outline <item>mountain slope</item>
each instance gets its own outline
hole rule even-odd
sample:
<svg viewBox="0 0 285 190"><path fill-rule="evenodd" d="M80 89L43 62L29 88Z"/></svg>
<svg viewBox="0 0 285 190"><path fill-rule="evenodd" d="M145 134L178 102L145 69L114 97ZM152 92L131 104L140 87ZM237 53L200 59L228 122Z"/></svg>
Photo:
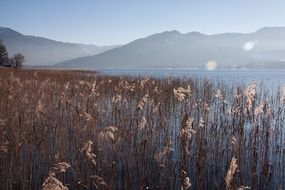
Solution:
<svg viewBox="0 0 285 190"><path fill-rule="evenodd" d="M94 55L101 53L108 50L119 46L103 46L89 45L70 43L66 43L52 40L44 38L24 35L11 29L7 28L0 27L0 40L2 40L7 49L10 57L14 54L19 52L23 54L26 60L25 65L52 65L56 63L76 58L78 57Z"/></svg>
<svg viewBox="0 0 285 190"><path fill-rule="evenodd" d="M184 34L174 31L169 31L152 35L148 37L136 40L130 43L94 56L89 56L67 61L56 65L60 67L72 67L89 69L108 68L192 68L203 68L208 61L215 61L220 68L232 68L243 67L251 65L256 65L276 62L285 59L285 27L263 28L253 33L244 34L236 33L228 33L212 35L206 35L196 32L192 32Z"/></svg>

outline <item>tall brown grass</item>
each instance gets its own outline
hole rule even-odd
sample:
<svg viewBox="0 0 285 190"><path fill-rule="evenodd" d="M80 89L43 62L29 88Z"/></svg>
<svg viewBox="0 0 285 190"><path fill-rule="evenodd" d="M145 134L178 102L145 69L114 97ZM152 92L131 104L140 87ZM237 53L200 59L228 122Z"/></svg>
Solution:
<svg viewBox="0 0 285 190"><path fill-rule="evenodd" d="M164 78L166 79L134 77L106 76L91 72L69 71L41 71L0 69L0 189L47 189L51 188L64 189L276 189L281 189L285 187L284 101L281 90L273 93L257 82L242 84L231 84L224 81L213 81L197 79Z"/></svg>

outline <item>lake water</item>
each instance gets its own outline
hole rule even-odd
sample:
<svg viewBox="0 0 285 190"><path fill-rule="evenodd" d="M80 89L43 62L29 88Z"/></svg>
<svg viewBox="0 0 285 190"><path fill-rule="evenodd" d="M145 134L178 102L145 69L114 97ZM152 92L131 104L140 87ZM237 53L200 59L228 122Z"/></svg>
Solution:
<svg viewBox="0 0 285 190"><path fill-rule="evenodd" d="M285 70L283 69L277 70L279 69L271 69L249 70L232 70L228 69L220 70L222 69L216 70L211 70L213 71L206 70L174 69L101 69L100 72L104 74L112 75L116 75L143 76L148 76L161 78L170 77L189 78L193 78L208 79L214 81L225 81L231 83L246 83L251 81L256 80L258 84L264 84L268 87L281 87L285 86Z"/></svg>

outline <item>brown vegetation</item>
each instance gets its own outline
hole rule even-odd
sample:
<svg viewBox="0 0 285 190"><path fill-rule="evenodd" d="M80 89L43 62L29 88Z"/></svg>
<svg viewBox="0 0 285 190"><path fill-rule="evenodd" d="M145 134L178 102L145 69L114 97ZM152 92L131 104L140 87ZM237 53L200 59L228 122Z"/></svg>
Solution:
<svg viewBox="0 0 285 190"><path fill-rule="evenodd" d="M14 70L2 68L0 75L0 189L149 189L281 189L285 187L284 101L281 92L270 93L256 83L234 85L219 81L169 78L165 79L129 77L106 76L90 72L66 71Z"/></svg>

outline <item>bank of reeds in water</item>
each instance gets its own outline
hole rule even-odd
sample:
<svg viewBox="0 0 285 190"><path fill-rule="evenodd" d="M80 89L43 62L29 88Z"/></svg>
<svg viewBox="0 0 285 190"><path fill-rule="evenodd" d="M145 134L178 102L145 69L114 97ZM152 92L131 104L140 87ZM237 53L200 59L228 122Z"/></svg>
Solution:
<svg viewBox="0 0 285 190"><path fill-rule="evenodd" d="M0 69L0 189L130 189L281 189L285 189L284 98L285 92L268 90L258 82L242 84L231 84L224 81L213 81L197 79L118 77L71 71L36 71Z"/></svg>

